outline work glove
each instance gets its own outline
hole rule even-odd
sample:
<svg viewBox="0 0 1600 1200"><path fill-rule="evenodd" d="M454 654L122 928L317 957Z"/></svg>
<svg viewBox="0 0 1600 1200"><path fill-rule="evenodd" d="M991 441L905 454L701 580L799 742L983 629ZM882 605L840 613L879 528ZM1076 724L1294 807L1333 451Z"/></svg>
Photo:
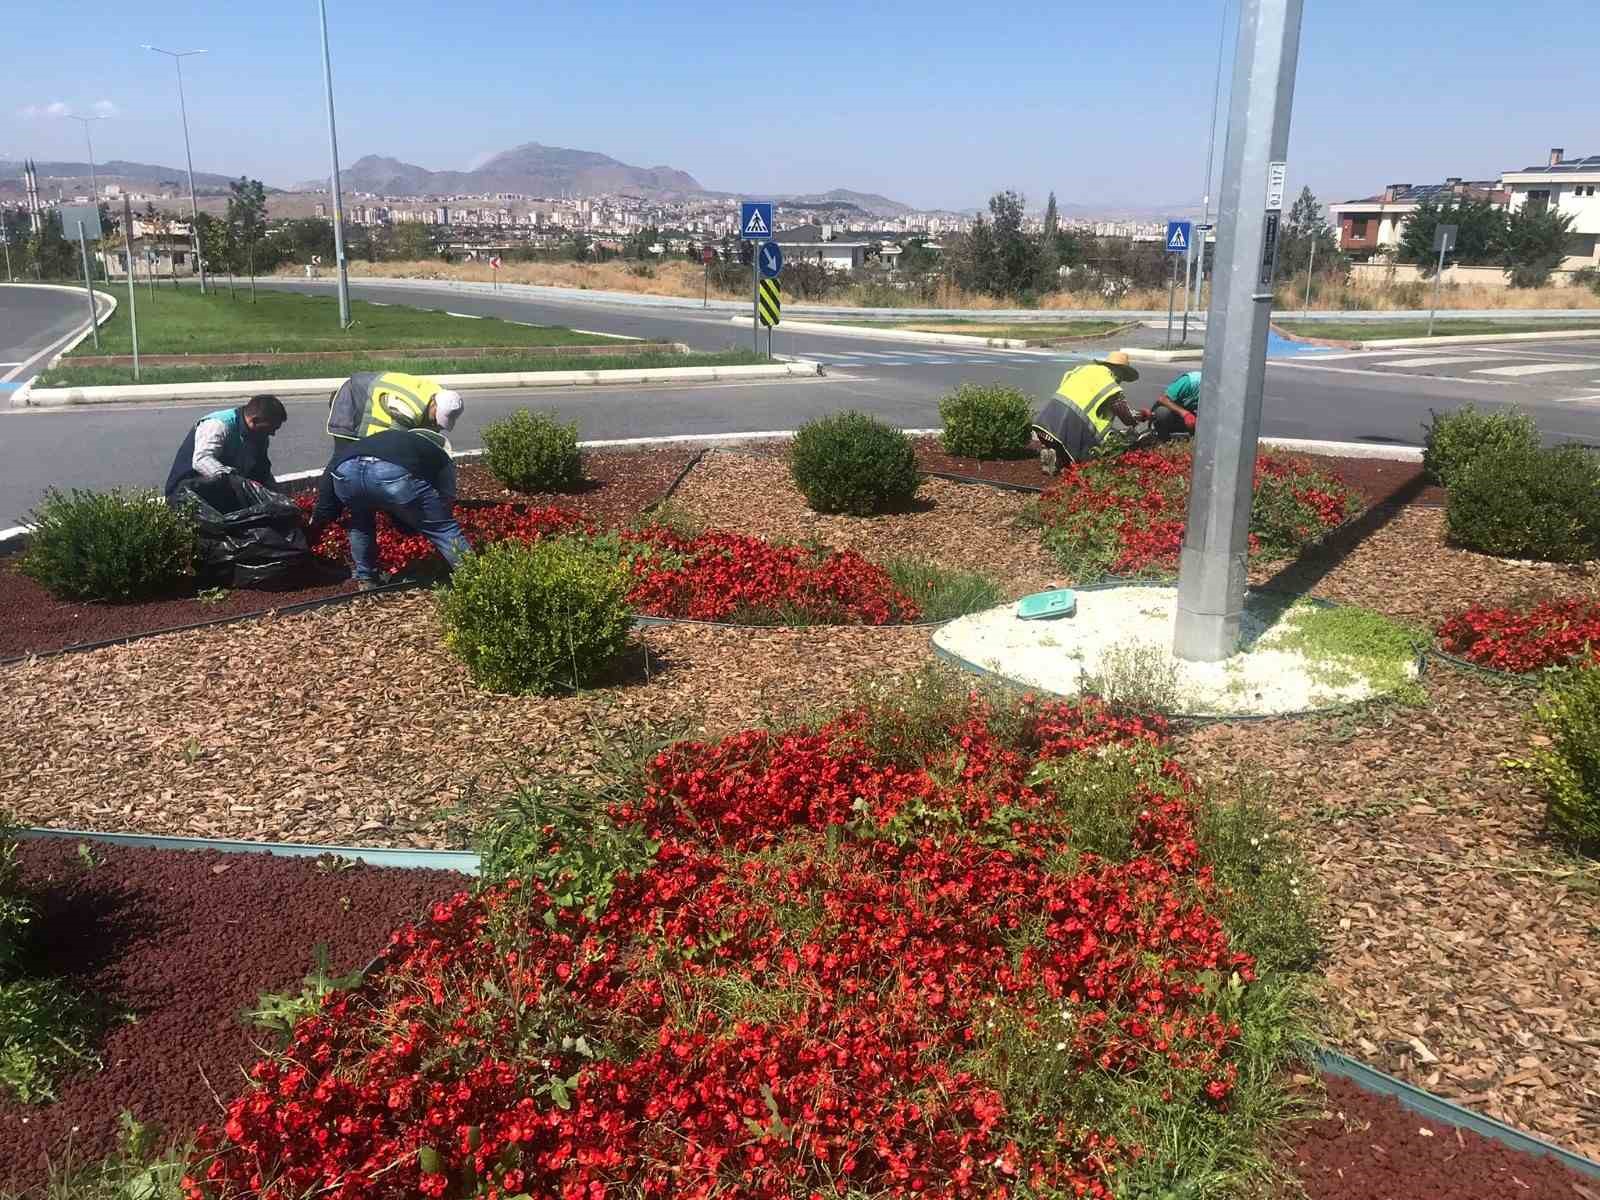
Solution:
<svg viewBox="0 0 1600 1200"><path fill-rule="evenodd" d="M1153 410L1148 408L1138 410L1136 414L1139 421L1143 422L1147 422L1151 420L1153 416Z"/></svg>
<svg viewBox="0 0 1600 1200"><path fill-rule="evenodd" d="M1184 422L1188 430L1193 431L1197 425L1197 419L1195 414L1191 413L1184 413Z"/></svg>

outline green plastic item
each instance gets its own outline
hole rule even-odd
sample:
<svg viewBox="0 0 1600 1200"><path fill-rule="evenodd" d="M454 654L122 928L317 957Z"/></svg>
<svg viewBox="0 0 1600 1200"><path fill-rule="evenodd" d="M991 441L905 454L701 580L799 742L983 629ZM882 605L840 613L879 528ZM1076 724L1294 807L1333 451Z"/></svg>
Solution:
<svg viewBox="0 0 1600 1200"><path fill-rule="evenodd" d="M1054 619L1074 615L1076 610L1076 595L1071 589L1061 588L1024 596L1017 604L1017 618L1024 620Z"/></svg>

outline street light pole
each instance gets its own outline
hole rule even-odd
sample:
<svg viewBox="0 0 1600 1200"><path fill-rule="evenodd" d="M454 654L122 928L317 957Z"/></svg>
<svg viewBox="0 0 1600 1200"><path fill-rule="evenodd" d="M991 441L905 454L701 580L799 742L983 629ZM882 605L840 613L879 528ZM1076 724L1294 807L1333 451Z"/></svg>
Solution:
<svg viewBox="0 0 1600 1200"><path fill-rule="evenodd" d="M83 124L88 154L88 161L91 177L91 194L92 202L98 205L100 197L99 196L95 158L90 131L90 124L95 121L109 119L104 116L82 116L74 114L62 114L69 119L77 120Z"/></svg>
<svg viewBox="0 0 1600 1200"><path fill-rule="evenodd" d="M1206 178L1201 220L1198 228L1199 238L1198 253L1193 294L1196 311L1203 305L1203 287L1205 271L1205 255L1208 238L1210 217L1209 205L1212 191L1216 134L1220 103L1220 87L1226 42L1227 16L1229 0L1223 0L1219 24L1219 33L1213 99L1213 105L1208 143ZM1187 342L1188 311L1186 307L1184 333L1184 342Z"/></svg>
<svg viewBox="0 0 1600 1200"><path fill-rule="evenodd" d="M330 182L335 253L338 271L338 299L340 328L345 329L351 325L347 267L342 228L343 218L342 201L329 42L326 9L326 0L319 0L331 168Z"/></svg>
<svg viewBox="0 0 1600 1200"><path fill-rule="evenodd" d="M1246 586L1253 473L1259 438L1266 351L1286 175L1286 158L1304 0L1241 0L1239 40L1235 60L1219 213L1218 269L1202 366L1207 387L1207 417L1197 432L1187 523L1180 563L1174 648L1177 658L1200 662L1221 661L1238 651Z"/></svg>
<svg viewBox="0 0 1600 1200"><path fill-rule="evenodd" d="M191 152L181 68L181 61L183 57L207 53L204 49L176 52L145 44L142 48L170 56L174 60L176 67L188 173L188 184L191 201L191 233L199 274L201 295L206 293L206 279L204 259L201 248L198 221L198 212Z"/></svg>

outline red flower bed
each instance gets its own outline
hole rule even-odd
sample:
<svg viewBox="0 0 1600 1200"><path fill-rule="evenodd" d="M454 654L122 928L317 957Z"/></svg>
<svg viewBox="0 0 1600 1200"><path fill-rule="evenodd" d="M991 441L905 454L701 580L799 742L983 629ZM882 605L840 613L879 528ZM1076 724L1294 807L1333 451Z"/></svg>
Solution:
<svg viewBox="0 0 1600 1200"><path fill-rule="evenodd" d="M1040 499L1040 515L1046 527L1045 542L1068 570L1084 580L1102 574L1129 576L1170 574L1176 570L1185 530L1192 465L1191 450L1132 451L1119 456L1071 465ZM1250 540L1251 554L1283 558L1359 511L1360 501L1340 480L1295 461L1262 453L1256 458Z"/></svg>
<svg viewBox="0 0 1600 1200"><path fill-rule="evenodd" d="M1445 621L1437 632L1443 650L1490 669L1519 673L1575 664L1586 658L1600 658L1600 598L1575 597L1546 601L1521 611L1502 607L1475 606Z"/></svg>
<svg viewBox="0 0 1600 1200"><path fill-rule="evenodd" d="M188 1184L190 1197L555 1197L1036 1196L1110 1197L1112 1174L1148 1153L1104 1132L1106 1094L1130 1080L1148 1080L1150 1102L1226 1109L1236 1080L1237 1027L1217 1014L1218 979L1249 987L1254 964L1231 949L1213 905L1219 891L1199 859L1192 784L1166 760L1130 796L1131 844L1116 862L1076 851L1055 793L1029 782L1052 763L1122 745L1160 756L1161 726L1085 704L1026 709L1023 732L1003 742L976 701L938 749L882 756L858 712L817 730L747 731L715 744L681 743L655 757L633 799L615 805L604 837L545 826L530 878L436 905L430 920L396 934L376 975L299 1025L284 1053L262 1060L218 1127L205 1128ZM572 869L538 875L553 860Z"/></svg>
<svg viewBox="0 0 1600 1200"><path fill-rule="evenodd" d="M890 624L916 621L922 614L914 601L895 585L885 570L853 551L815 550L722 531L686 536L659 525L617 533L634 583L628 602L644 615L752 623ZM475 546L511 539L532 542L550 534L597 532L579 513L555 507L525 509L508 504L479 507L457 506L455 514L468 541ZM427 561L436 553L427 538L400 528L384 513L377 514L377 542L380 571L394 574ZM348 553L348 532L342 525L329 525L313 550L322 556L343 562ZM309 516L315 496L303 496L296 501Z"/></svg>

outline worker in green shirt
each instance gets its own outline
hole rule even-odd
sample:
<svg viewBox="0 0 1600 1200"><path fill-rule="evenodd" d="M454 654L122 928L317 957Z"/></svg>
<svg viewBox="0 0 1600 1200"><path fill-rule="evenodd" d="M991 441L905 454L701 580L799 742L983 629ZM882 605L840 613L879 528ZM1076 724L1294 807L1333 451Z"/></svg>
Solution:
<svg viewBox="0 0 1600 1200"><path fill-rule="evenodd" d="M1155 432L1164 439L1183 432L1193 432L1196 428L1201 386L1201 371L1190 371L1176 378L1157 399L1152 426Z"/></svg>

